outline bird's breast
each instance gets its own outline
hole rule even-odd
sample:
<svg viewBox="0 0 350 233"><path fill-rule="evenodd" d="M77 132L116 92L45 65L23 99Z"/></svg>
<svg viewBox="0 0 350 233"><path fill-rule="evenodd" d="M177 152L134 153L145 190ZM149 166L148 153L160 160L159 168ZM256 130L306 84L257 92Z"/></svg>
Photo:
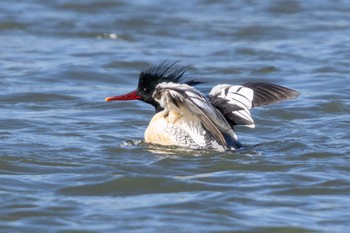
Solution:
<svg viewBox="0 0 350 233"><path fill-rule="evenodd" d="M184 124L183 119L184 121L182 114L178 112L170 112L165 110L158 113L154 116L150 122L148 127L145 132L145 142L168 146L171 145L176 146L187 147L193 149L199 149L202 147L193 140L190 134L183 128Z"/></svg>
<svg viewBox="0 0 350 233"><path fill-rule="evenodd" d="M151 120L148 127L145 132L145 142L150 143L168 146L177 146L186 147L192 149L205 149L214 145L219 146L213 137L208 131L204 129L201 123L196 118L192 118L184 117L181 113L177 112L170 112L165 110L156 114Z"/></svg>
<svg viewBox="0 0 350 233"><path fill-rule="evenodd" d="M168 126L168 121L164 111L160 111L162 112L157 113L151 120L145 132L145 141L149 143L151 143L163 145L174 145L174 143L169 134L168 134L166 129L170 126Z"/></svg>

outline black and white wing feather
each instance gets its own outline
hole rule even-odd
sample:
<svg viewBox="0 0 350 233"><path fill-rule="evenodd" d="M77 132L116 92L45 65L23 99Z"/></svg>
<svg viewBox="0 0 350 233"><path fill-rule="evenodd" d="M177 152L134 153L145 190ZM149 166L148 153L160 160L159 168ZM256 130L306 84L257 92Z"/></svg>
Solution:
<svg viewBox="0 0 350 233"><path fill-rule="evenodd" d="M222 113L231 125L245 125L254 129L255 125L250 113L250 110L253 106L254 92L252 89L239 85L232 85L222 84L214 87L209 94L209 99L212 104Z"/></svg>
<svg viewBox="0 0 350 233"><path fill-rule="evenodd" d="M170 111L189 112L199 118L205 128L213 135L220 145L226 147L226 141L223 134L226 134L230 136L234 139L236 139L236 135L230 125L225 118L209 101L204 95L190 86L185 84L167 83L158 84L152 96L165 110ZM183 111L180 109L185 109L189 111Z"/></svg>
<svg viewBox="0 0 350 233"><path fill-rule="evenodd" d="M225 117L231 125L244 125L252 128L255 127L254 122L251 116L250 111L251 108L270 104L279 102L284 100L297 98L298 92L288 88L269 83L254 82L250 82L242 85L227 85L229 84L218 85L214 87L209 94L210 101Z"/></svg>

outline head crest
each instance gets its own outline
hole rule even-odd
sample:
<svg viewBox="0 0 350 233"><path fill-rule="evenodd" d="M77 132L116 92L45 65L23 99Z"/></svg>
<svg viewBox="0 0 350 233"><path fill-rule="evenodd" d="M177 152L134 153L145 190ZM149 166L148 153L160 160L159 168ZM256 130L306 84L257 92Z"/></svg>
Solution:
<svg viewBox="0 0 350 233"><path fill-rule="evenodd" d="M143 81L148 83L152 82L152 83L156 82L158 84L164 82L182 83L183 81L185 72L187 71L190 66L178 66L179 61L172 62L168 62L167 59L160 64L152 67L140 73L140 79L143 79ZM185 83L192 86L202 83L204 82L202 82L194 80L190 80L190 81L183 82Z"/></svg>

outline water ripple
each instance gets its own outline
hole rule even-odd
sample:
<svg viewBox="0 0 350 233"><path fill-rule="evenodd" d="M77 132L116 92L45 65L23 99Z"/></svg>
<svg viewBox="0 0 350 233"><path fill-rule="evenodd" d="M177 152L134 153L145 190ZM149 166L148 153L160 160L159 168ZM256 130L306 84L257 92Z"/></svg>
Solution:
<svg viewBox="0 0 350 233"><path fill-rule="evenodd" d="M1 61L0 68L0 231L11 232L86 232L176 232L347 232L349 228L349 137L349 95L349 5L344 1L331 2L322 0L298 1L223 1L199 0L195 2L155 1L115 1L109 0L76 2L65 0L43 1L44 0L0 2L1 13L0 22ZM197 89L207 94L213 86L220 83L239 84L253 81L277 83L297 90L301 93L298 99L251 110L257 128L237 127L237 134L244 145L243 149L232 152L194 151L173 147L150 145L144 142L144 132L154 113L154 108L139 101L106 103L103 98L135 90L140 72L166 59L180 60L183 65L190 64L189 77L206 82Z"/></svg>

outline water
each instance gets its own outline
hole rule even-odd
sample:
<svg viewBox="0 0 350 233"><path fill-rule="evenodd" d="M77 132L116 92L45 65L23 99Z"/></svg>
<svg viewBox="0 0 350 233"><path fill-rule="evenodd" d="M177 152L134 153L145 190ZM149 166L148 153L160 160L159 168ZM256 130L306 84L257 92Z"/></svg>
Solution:
<svg viewBox="0 0 350 233"><path fill-rule="evenodd" d="M180 2L176 1L79 1L57 0L53 1L31 0L27 1L2 1L0 19L0 223L0 232L281 232L347 232L350 226L350 167L349 125L350 61L350 2L343 0L281 1L218 1L204 0ZM245 149L232 153L188 151L147 145L143 141L143 133L154 112L152 108L141 102L111 103L104 102L105 97L131 91L136 87L138 72L165 59L180 60L185 65L191 64L190 77L207 82L198 89L207 93L213 85L220 83L238 84L250 81L272 82L298 90L302 95L296 100L254 109L253 114L257 127L253 129L238 128L238 133Z"/></svg>

